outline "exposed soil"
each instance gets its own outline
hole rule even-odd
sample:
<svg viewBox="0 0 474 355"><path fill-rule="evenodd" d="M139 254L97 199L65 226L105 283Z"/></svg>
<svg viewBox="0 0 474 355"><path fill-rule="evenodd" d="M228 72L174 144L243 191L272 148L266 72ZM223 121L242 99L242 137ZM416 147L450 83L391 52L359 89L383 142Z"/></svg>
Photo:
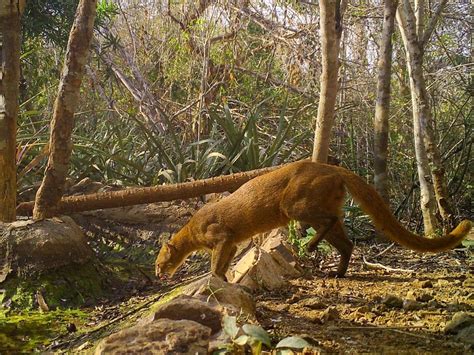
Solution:
<svg viewBox="0 0 474 355"><path fill-rule="evenodd" d="M470 313L474 311L474 282L472 256L466 248L435 255L420 255L395 246L387 249L388 244L366 242L356 246L346 279L329 279L327 273L335 268L338 258L336 253L325 248L323 252L302 261L307 272L304 277L291 281L291 288L277 292L262 292L256 296L258 320L276 341L287 336L304 335L325 353L337 352L352 353L467 353L473 350L452 335L444 335L443 328L456 312L462 311ZM37 311L7 314L7 319L0 318L0 329L7 329L8 346L0 344L0 352L7 352L39 350L69 351L90 349L99 339L121 328L133 324L160 300L161 296L183 282L209 271L209 257L201 252L191 256L173 280L164 283L153 277L153 260L163 240L180 227L201 203L197 199L191 203L152 204L144 208L135 207L98 214L83 214L75 218L86 232L99 259L110 268L115 268L125 282L115 288L107 298L74 312L48 314L50 320L41 322L41 334L21 327L40 315ZM17 315L24 318L12 323ZM396 269L386 271L383 267Z"/></svg>
<svg viewBox="0 0 474 355"><path fill-rule="evenodd" d="M291 335L308 335L325 352L374 353L468 353L468 346L451 336L446 336L442 331L455 312L474 312L474 281L472 273L468 272L470 261L464 251L454 251L439 255L421 256L396 246L377 259L378 263L394 268L415 270L412 273L379 269L368 269L362 258L362 253L368 257L382 251L383 247L364 245L357 248L346 278L340 279L330 279L320 272L315 263L308 259L306 267L311 270L307 277L293 281L291 290L276 294L264 294L257 296L258 302L259 320L264 328L271 332L278 339ZM330 262L329 258L323 258L323 266Z"/></svg>

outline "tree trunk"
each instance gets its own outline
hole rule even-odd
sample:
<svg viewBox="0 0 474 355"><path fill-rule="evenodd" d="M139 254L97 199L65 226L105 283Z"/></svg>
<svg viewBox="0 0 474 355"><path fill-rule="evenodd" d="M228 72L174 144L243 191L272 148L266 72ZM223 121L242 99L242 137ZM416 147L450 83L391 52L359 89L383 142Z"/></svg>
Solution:
<svg viewBox="0 0 474 355"><path fill-rule="evenodd" d="M334 121L335 106L337 94L339 86L338 79L338 73L339 63L338 59L340 38L342 33L342 15L344 7L341 0L319 0L320 12L320 29L322 61L321 88L315 134L312 158L313 161L326 162L328 157L331 132Z"/></svg>
<svg viewBox="0 0 474 355"><path fill-rule="evenodd" d="M50 154L42 183L37 193L33 214L33 219L38 220L56 215L59 202L62 196L72 148L71 136L74 125L74 113L79 99L80 89L84 68L86 63L93 32L93 28L96 11L97 0L80 0L73 26L70 33L65 62L57 98L55 104L51 125L50 146Z"/></svg>
<svg viewBox="0 0 474 355"><path fill-rule="evenodd" d="M428 173L431 166L431 173L432 185L434 189L434 194L443 223L445 229L450 230L454 225L453 219L454 215L449 200L447 188L445 181L445 172L437 145L434 129L434 125L429 104L429 99L423 74L421 65L422 61L420 60L409 65L411 76L412 88L416 101L417 109L413 111L419 117L415 117L419 126L420 140L422 138L428 162Z"/></svg>
<svg viewBox="0 0 474 355"><path fill-rule="evenodd" d="M418 176L420 187L420 202L423 219L425 235L432 235L435 231L437 227L436 212L436 205L430 173L429 163L425 147L423 141L423 130L421 127L419 117L420 115L418 103L414 94L416 85L412 79L411 69L409 65L410 84L412 95L412 108L414 131L414 142Z"/></svg>
<svg viewBox="0 0 474 355"><path fill-rule="evenodd" d="M391 72L392 60L392 35L394 31L394 22L397 5L397 0L385 0L384 5L384 19L382 36L381 41L381 52L378 63L377 101L376 102L374 126L374 153L375 157L374 166L375 173L374 180L375 188L384 200L389 203L389 188L387 168L388 139L389 125L390 93Z"/></svg>
<svg viewBox="0 0 474 355"><path fill-rule="evenodd" d="M359 67L361 72L369 71L367 54L369 37L367 36L368 30L367 26L368 24L368 16L360 16L354 24L354 28L353 32L355 37L352 49L355 61ZM366 15L368 6L367 0L359 0L352 3L352 5L357 9L360 14ZM344 46L344 39L342 44Z"/></svg>
<svg viewBox="0 0 474 355"><path fill-rule="evenodd" d="M16 142L16 124L19 106L20 53L20 17L24 7L24 1L12 1L2 1L0 4L0 221L6 222L10 222L16 219Z"/></svg>
<svg viewBox="0 0 474 355"><path fill-rule="evenodd" d="M450 206L442 163L436 142L433 120L423 73L423 66L424 48L440 16L442 9L447 1L443 0L439 3L437 11L430 20L426 31L424 31L423 20L424 10L419 8L425 3L421 0L417 1L416 14L411 7L409 0L403 0L397 12L397 19L406 51L408 68L410 77L411 93L412 97L415 139L415 143L421 192L422 208L426 234L434 233L435 221L435 207L437 203L445 229L452 227L453 223L453 213Z"/></svg>

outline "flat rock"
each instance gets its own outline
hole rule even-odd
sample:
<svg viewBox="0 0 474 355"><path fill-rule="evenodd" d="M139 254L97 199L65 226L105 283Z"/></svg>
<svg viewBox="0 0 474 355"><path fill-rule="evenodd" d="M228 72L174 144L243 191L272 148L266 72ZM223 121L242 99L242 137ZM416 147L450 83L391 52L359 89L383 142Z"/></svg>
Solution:
<svg viewBox="0 0 474 355"><path fill-rule="evenodd" d="M225 282L219 278L213 276L209 276L186 286L183 290L183 294L196 297L201 297L212 303L216 303L222 308L226 308L226 313L232 314L234 310L238 313L243 313L251 318L255 318L255 311L256 313L255 303L250 293L245 290L242 286Z"/></svg>
<svg viewBox="0 0 474 355"><path fill-rule="evenodd" d="M194 321L208 327L212 330L212 334L214 334L221 330L222 314L214 307L213 307L207 302L186 295L182 295L175 298L169 302L163 305L149 317L147 319L148 323L164 318L174 320L178 320L185 319Z"/></svg>
<svg viewBox="0 0 474 355"><path fill-rule="evenodd" d="M110 354L161 354L165 355L180 354L190 355L201 354L207 354L211 329L196 322L189 320L178 320L160 319L148 324L143 324L128 328L109 336L100 342L95 351L95 355Z"/></svg>

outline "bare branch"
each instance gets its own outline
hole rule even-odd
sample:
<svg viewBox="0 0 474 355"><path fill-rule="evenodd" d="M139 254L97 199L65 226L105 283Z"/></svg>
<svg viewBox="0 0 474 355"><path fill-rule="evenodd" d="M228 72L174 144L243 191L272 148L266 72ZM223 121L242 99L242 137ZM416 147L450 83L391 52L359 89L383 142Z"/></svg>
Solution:
<svg viewBox="0 0 474 355"><path fill-rule="evenodd" d="M445 7L447 0L441 0L434 14L431 18L429 23L425 31L421 40L420 41L420 47L423 49L429 40L437 24L442 12Z"/></svg>
<svg viewBox="0 0 474 355"><path fill-rule="evenodd" d="M280 80L273 78L266 74L265 75L242 67L234 66L233 68L238 71L257 77L265 82L274 84L275 86L284 87L293 92L301 95L309 99L314 100L318 96L309 93L300 88L295 87L284 82Z"/></svg>

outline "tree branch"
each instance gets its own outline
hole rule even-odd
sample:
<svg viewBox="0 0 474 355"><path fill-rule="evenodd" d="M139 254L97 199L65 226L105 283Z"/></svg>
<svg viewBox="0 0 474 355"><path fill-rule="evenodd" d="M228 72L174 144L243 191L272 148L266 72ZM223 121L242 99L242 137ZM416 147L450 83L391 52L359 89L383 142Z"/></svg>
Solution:
<svg viewBox="0 0 474 355"><path fill-rule="evenodd" d="M420 48L424 48L433 33L441 14L441 13L445 7L447 0L441 0L434 14L431 18L429 23L425 31L424 32L422 39L420 39Z"/></svg>
<svg viewBox="0 0 474 355"><path fill-rule="evenodd" d="M254 76L262 80L267 83L271 83L277 86L284 87L293 92L301 95L309 99L314 100L318 96L306 92L302 89L288 84L280 80L271 77L267 75L262 74L243 67L234 66L233 69L249 75Z"/></svg>

